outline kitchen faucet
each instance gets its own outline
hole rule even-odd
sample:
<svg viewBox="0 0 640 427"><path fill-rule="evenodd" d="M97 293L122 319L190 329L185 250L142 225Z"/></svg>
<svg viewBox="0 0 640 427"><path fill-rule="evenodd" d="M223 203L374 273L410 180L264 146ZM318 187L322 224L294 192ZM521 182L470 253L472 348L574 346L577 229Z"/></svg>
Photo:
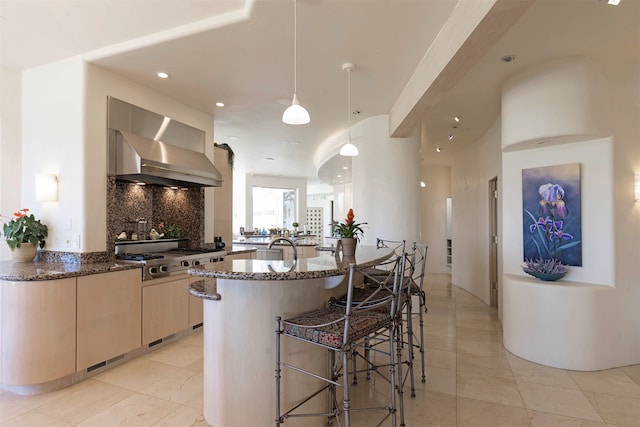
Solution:
<svg viewBox="0 0 640 427"><path fill-rule="evenodd" d="M297 261L298 257L297 253L297 249L295 243L290 238L286 237L276 237L268 244L267 249L271 249L274 244L279 241L283 241L287 242L292 246L293 250L294 261L298 262Z"/></svg>

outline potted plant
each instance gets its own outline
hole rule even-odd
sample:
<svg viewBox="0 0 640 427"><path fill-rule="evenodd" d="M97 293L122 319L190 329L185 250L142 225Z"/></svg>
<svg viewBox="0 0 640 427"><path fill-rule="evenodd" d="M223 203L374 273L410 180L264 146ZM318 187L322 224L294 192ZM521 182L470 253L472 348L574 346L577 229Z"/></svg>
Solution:
<svg viewBox="0 0 640 427"><path fill-rule="evenodd" d="M347 256L351 256L355 254L355 248L360 236L364 234L361 226L368 223L364 222L360 223L355 223L355 216L352 208L349 208L345 222L334 224L333 229L334 235L340 237L339 243L342 248L343 255Z"/></svg>
<svg viewBox="0 0 640 427"><path fill-rule="evenodd" d="M24 208L13 213L13 217L8 222L4 222L3 229L4 238L11 250L11 255L13 260L29 261L33 259L37 252L37 248L44 248L48 234L48 227L39 220L37 220L33 214L28 214L29 209Z"/></svg>

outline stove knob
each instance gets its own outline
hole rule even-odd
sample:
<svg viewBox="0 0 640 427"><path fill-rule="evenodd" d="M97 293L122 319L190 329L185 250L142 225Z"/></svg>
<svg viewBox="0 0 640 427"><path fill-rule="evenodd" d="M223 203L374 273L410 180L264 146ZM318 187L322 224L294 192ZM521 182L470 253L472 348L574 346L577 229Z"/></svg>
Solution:
<svg viewBox="0 0 640 427"><path fill-rule="evenodd" d="M210 258L209 262L212 263L217 262L220 260L217 258Z"/></svg>
<svg viewBox="0 0 640 427"><path fill-rule="evenodd" d="M149 268L149 273L153 275L158 273L158 268L156 266L152 266L150 267Z"/></svg>
<svg viewBox="0 0 640 427"><path fill-rule="evenodd" d="M194 260L193 263L193 265L198 266L196 265L200 265L200 261L196 260Z"/></svg>
<svg viewBox="0 0 640 427"><path fill-rule="evenodd" d="M189 265L189 262L187 261L181 261L181 266L186 267L190 266Z"/></svg>
<svg viewBox="0 0 640 427"><path fill-rule="evenodd" d="M161 267L160 265L160 272L165 273L168 271L168 267L166 265L162 265Z"/></svg>
<svg viewBox="0 0 640 427"><path fill-rule="evenodd" d="M224 257L220 257L219 260L219 261L223 262L221 261L224 261Z"/></svg>

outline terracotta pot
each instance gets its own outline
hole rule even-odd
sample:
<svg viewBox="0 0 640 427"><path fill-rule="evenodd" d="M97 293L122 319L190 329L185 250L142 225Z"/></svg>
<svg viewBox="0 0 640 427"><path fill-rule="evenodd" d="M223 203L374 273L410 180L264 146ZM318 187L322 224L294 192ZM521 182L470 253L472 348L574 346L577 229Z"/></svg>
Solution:
<svg viewBox="0 0 640 427"><path fill-rule="evenodd" d="M20 248L16 248L11 250L11 260L19 262L32 262L37 253L37 248L32 245L28 243L23 243Z"/></svg>
<svg viewBox="0 0 640 427"><path fill-rule="evenodd" d="M348 256L353 256L355 255L357 240L356 238L342 238L338 241L341 247L343 256L347 257Z"/></svg>

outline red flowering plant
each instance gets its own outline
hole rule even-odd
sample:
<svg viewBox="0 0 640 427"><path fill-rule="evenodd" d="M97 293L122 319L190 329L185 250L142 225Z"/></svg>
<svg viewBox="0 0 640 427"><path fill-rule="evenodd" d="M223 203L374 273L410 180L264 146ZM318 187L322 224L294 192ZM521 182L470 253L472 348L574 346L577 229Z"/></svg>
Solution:
<svg viewBox="0 0 640 427"><path fill-rule="evenodd" d="M4 221L3 229L4 237L8 245L11 249L20 248L23 243L29 243L33 246L43 248L46 242L45 240L48 236L48 227L39 220L37 220L33 214L28 214L29 208L25 208L13 213L13 218L6 222Z"/></svg>
<svg viewBox="0 0 640 427"><path fill-rule="evenodd" d="M366 222L358 223L355 222L355 217L353 209L349 209L346 219L344 223L339 223L334 225L333 232L337 235L343 238L355 238L359 240L360 235L364 233L361 227L362 225L367 224Z"/></svg>

